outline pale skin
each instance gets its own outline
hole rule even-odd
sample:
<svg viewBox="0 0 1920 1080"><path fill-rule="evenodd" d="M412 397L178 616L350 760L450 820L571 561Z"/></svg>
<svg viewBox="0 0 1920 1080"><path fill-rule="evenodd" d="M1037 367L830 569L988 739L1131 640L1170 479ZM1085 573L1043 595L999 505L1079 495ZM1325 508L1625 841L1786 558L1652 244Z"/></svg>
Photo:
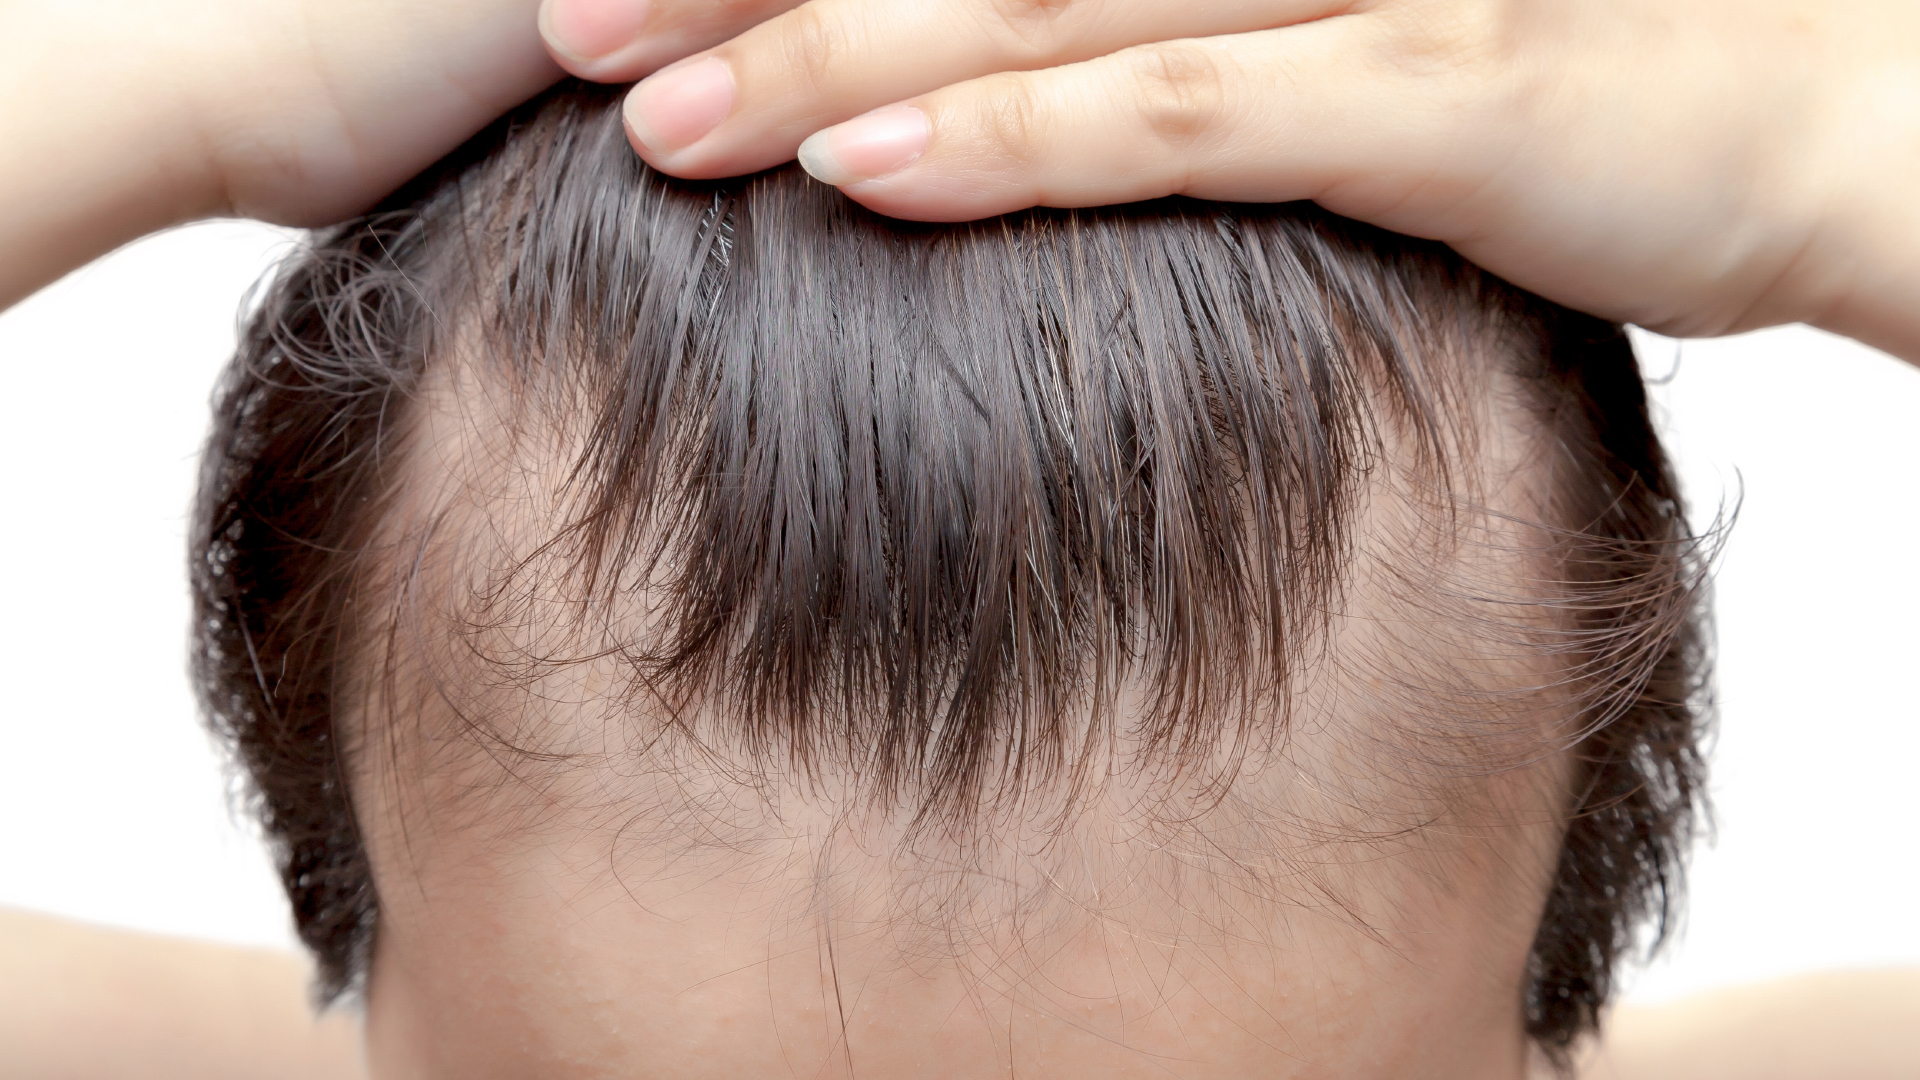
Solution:
<svg viewBox="0 0 1920 1080"><path fill-rule="evenodd" d="M706 747L722 746L729 724L699 702L666 710L622 696L631 669L605 659L561 666L529 687L458 704L405 679L357 712L352 790L384 908L366 1010L369 1061L378 1080L521 1080L910 1077L931 1080L1043 1075L1056 1080L1267 1078L1274 1080L1524 1080L1528 1049L1515 1003L1559 851L1568 762L1530 742L1483 778L1408 779L1420 766L1380 767L1400 715L1445 713L1432 690L1394 698L1330 663L1289 695L1298 730L1235 761L1232 799L1211 798L1210 766L1180 780L1144 778L1137 742L1093 751L1098 791L1066 807L1059 784L1033 784L1030 804L969 823L970 847L941 835L908 842L900 819L873 810L839 766L811 784L775 762L743 781L730 749L695 751L667 731L695 730ZM519 455L506 485L490 482L503 420L486 403L490 376L455 372L424 390L401 519L437 523L421 564L517 565L540 539L493 548L473 537L519 533L568 516L554 483L562 459ZM1543 681L1429 607L1416 616L1379 585L1390 563L1412 561L1447 579L1505 581L1514 567L1438 544L1385 464L1373 476L1347 564L1355 577L1325 651L1343 656L1422 654L1441 638L1481 691L1523 695ZM1532 500L1538 447L1485 392L1478 462L1488 479L1526 473L1527 482L1469 482L1508 517ZM570 765L526 784L499 771L492 756L462 752L462 715L507 717L517 745L562 732ZM1124 680L1110 708L1122 733L1148 709L1145 687ZM452 657L434 684L484 685L486 674ZM1495 520L1486 536L1482 550L1509 550L1529 540ZM479 647L492 656L524 649L519 631L505 631ZM1559 700L1528 700L1516 725L1557 715ZM469 595L461 577L434 595Z"/></svg>
<svg viewBox="0 0 1920 1080"><path fill-rule="evenodd" d="M871 207L906 218L965 219L1035 204L1078 206L1175 194L1264 201L1304 198L1392 229L1443 240L1500 275L1576 308L1678 334L1713 334L1803 320L1920 361L1920 207L1908 195L1920 148L1920 7L1891 0L1419 0L1148 3L1144 0L834 0L709 3L698 0L478 0L0 3L0 307L145 232L221 214L314 226L356 213L565 70L610 82L646 77L628 103L636 150L663 171L690 177L729 176L793 158ZM184 947L143 952L110 937L60 931L74 964L124 963L178 992L100 997L27 1024L27 980L8 980L5 1044L53 1046L45 1061L71 1064L93 1025L161 1010L151 1029L175 1033L223 1015L239 1030L281 1031L285 1052L335 1077L356 1074L337 1027L312 1032L286 1019L303 971ZM1876 1075L1846 1061L1899 1063L1889 1042L1915 994L1913 977L1894 976L1884 992L1810 979L1698 1005L1681 1026L1623 1013L1613 1033L1611 1075L1656 1077L1692 1052L1733 1070L1755 1030L1782 1031L1786 1016L1823 1035L1823 1057L1788 1075ZM265 1065L258 1046L212 1036L176 1052L221 1055L182 1063L179 1075L300 1075ZM11 959L19 943L57 940L32 920L4 919L0 931ZM89 1065L93 1076L158 1075L151 1055ZM226 974L240 967L288 992L235 994ZM1888 1017L1838 1037L1830 1019L1872 1017Z"/></svg>

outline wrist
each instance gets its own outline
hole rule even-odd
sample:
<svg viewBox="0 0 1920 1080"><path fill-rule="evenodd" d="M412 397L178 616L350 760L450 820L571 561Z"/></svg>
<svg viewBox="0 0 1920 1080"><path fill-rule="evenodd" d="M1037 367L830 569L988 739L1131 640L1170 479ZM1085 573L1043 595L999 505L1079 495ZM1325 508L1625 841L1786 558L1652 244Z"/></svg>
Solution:
<svg viewBox="0 0 1920 1080"><path fill-rule="evenodd" d="M1899 57L1860 69L1828 110L1830 138L1820 142L1805 165L1820 196L1819 227L1805 254L1807 289L1797 319L1852 338L1920 364L1920 199L1913 195L1914 182L1920 179L1920 65Z"/></svg>
<svg viewBox="0 0 1920 1080"><path fill-rule="evenodd" d="M73 268L147 232L220 211L219 183L196 133L182 80L192 66L178 47L179 27L163 25L136 3L7 6L8 33L0 51L0 140L11 159L0 179L0 308L21 298ZM105 35L98 27L112 19L119 28Z"/></svg>
<svg viewBox="0 0 1920 1080"><path fill-rule="evenodd" d="M536 33L535 0L411 0L405 3L359 4L325 0L227 0L186 37L183 51L204 74L186 83L196 140L214 180L223 212L297 226L320 226L361 213L433 161L560 76Z"/></svg>

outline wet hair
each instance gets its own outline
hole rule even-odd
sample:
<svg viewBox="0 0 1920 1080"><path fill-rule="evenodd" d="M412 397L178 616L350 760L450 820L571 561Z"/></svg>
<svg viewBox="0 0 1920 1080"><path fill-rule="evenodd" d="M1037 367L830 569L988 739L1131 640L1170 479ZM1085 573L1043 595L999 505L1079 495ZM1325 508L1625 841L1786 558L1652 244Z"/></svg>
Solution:
<svg viewBox="0 0 1920 1080"><path fill-rule="evenodd" d="M206 712L241 764L327 1000L363 976L379 904L348 790L349 717L407 646L400 628L431 545L464 543L459 520L400 526L426 402L458 367L498 390L505 457L544 430L562 450L545 467L561 508L501 572L455 593L463 631L562 621L662 702L715 702L725 754L758 770L855 771L876 799L936 831L990 811L1023 785L1073 784L1115 718L1097 704L1123 676L1148 689L1137 732L1149 756L1179 764L1252 743L1288 723L1290 694L1341 607L1370 483L1398 468L1437 522L1465 522L1490 399L1532 425L1539 511L1509 590L1428 589L1455 622L1519 644L1568 718L1559 730L1575 764L1564 840L1517 1010L1551 1056L1595 1025L1620 958L1670 918L1702 791L1704 540L1691 534L1623 330L1508 286L1438 245L1382 232L1303 206L1166 201L1092 211L1034 210L980 223L920 226L879 218L790 168L722 183L684 183L649 172L626 148L614 91L566 83L497 124L366 217L315 234L264 286L219 389L192 534L198 682ZM1502 715L1493 698L1464 702L1452 727L1425 740L1472 765L1475 710ZM529 577L566 578L571 615L538 607ZM643 592L651 606L644 634L607 613ZM1415 685L1436 663L1371 659Z"/></svg>

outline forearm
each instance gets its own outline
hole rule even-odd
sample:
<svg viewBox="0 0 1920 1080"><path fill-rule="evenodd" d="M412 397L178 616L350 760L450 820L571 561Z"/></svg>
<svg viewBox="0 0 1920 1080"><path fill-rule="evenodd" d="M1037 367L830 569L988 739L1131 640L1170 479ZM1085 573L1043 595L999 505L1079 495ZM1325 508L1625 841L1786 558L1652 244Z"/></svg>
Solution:
<svg viewBox="0 0 1920 1080"><path fill-rule="evenodd" d="M1662 1006L1618 1009L1607 1024L1601 1045L1590 1049L1578 1073L1580 1080L1814 1080L1826 1077L1879 1080L1913 1076L1920 1062L1911 1032L1914 1017L1920 1014L1920 969L1810 974L1710 992Z"/></svg>
<svg viewBox="0 0 1920 1080"><path fill-rule="evenodd" d="M41 915L0 909L0 1046L6 1047L4 1075L20 1080L80 1076L106 1080L253 1080L356 1080L364 1076L358 1022L350 1016L314 1017L305 1000L307 966L298 957L99 928Z"/></svg>
<svg viewBox="0 0 1920 1080"><path fill-rule="evenodd" d="M1822 232L1819 261L1831 267L1825 298L1806 320L1827 330L1851 337L1920 365L1920 195L1920 55L1913 62L1864 73L1851 93L1837 104L1833 129L1838 136L1808 164L1832 195L1827 206L1830 225Z"/></svg>
<svg viewBox="0 0 1920 1080"><path fill-rule="evenodd" d="M0 310L72 269L144 233L215 212L220 202L217 179L193 131L185 54L178 35L192 28L176 24L145 27L141 33L102 30L116 19L155 23L124 3L32 4L3 0L0 11L0 187Z"/></svg>
<svg viewBox="0 0 1920 1080"><path fill-rule="evenodd" d="M172 3L114 0L32 5L19 0L0 0L0 309L118 244L168 225L210 215L235 214L306 227L359 213L507 110L551 83L560 74L539 43L534 0L210 0Z"/></svg>

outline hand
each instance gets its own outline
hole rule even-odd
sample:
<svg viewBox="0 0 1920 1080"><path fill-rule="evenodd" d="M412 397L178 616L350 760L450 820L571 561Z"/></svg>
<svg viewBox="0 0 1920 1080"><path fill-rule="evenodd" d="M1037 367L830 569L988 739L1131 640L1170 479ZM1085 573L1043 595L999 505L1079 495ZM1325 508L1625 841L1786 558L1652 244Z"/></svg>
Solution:
<svg viewBox="0 0 1920 1080"><path fill-rule="evenodd" d="M540 45L534 0L84 0L54 3L0 2L0 226L0 308L71 267L146 231L198 217L237 214L297 225L319 225L358 213L561 74Z"/></svg>
<svg viewBox="0 0 1920 1080"><path fill-rule="evenodd" d="M305 957L88 925L56 917L0 908L0 953L6 956L5 978L0 980L0 1042L8 1053L2 1074L10 1079L84 1077L90 1080L256 1080L366 1080L360 1022L344 1013L315 1017L306 997L312 970Z"/></svg>
<svg viewBox="0 0 1920 1080"><path fill-rule="evenodd" d="M198 49L209 76L187 83L194 124L208 149L228 212L301 226L328 223L365 209L490 122L559 78L561 71L545 56L535 32L535 0L227 0L216 3L168 3L165 8L194 8L214 46ZM186 10L167 13L176 24Z"/></svg>
<svg viewBox="0 0 1920 1080"><path fill-rule="evenodd" d="M610 80L636 77L691 48L707 49L639 83L626 107L636 149L660 170L694 178L746 173L798 156L812 173L880 212L908 218L964 220L1034 205L1083 206L1180 194L1225 200L1314 200L1341 214L1447 242L1484 267L1569 305L1675 334L1719 334L1783 321L1810 320L1920 357L1915 281L1920 280L1920 218L1905 191L1920 170L1920 6L1895 0L813 0L795 9L788 0L655 0L642 23L640 0L546 0L541 21L554 56L577 75Z"/></svg>

